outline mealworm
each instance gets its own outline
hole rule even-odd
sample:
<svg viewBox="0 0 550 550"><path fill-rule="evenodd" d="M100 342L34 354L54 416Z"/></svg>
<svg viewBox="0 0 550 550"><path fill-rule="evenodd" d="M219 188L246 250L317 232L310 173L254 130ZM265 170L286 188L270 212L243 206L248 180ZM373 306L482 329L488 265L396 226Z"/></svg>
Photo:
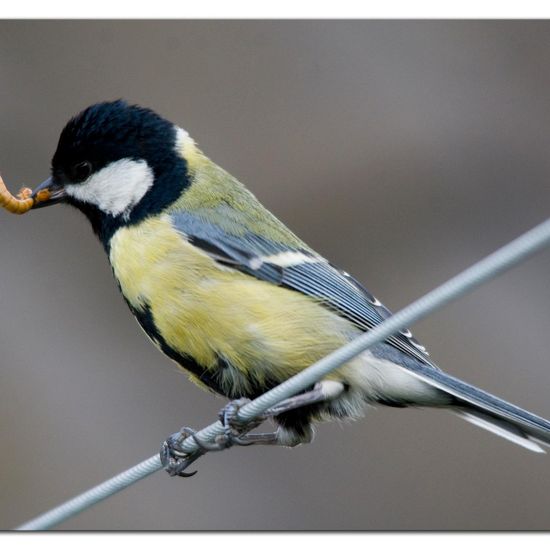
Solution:
<svg viewBox="0 0 550 550"><path fill-rule="evenodd" d="M16 214L23 214L29 211L35 203L42 202L50 198L50 192L47 190L40 191L35 198L31 198L32 190L28 188L21 189L17 196L12 195L6 186L1 176L0 177L0 206L9 212Z"/></svg>

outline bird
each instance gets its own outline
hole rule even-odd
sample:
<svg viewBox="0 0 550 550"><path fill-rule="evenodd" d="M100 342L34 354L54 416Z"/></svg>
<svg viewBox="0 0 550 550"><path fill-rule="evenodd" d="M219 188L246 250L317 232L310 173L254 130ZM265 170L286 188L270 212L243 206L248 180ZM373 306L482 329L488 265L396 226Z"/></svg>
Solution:
<svg viewBox="0 0 550 550"><path fill-rule="evenodd" d="M107 254L118 288L138 323L156 347L188 373L190 379L199 386L231 400L222 417L235 444L264 443L291 447L312 441L317 421L360 418L370 406L438 408L451 410L463 418L534 452L545 452L542 445L550 445L550 422L444 372L433 362L425 349L407 329L370 348L298 395L285 400L271 411L276 431L259 435L235 421L239 408L390 317L392 313L358 281L313 250L264 207L247 188L204 154L188 132L152 110L120 99L93 104L69 120L62 131L51 164L51 175L33 191L35 209L61 203L75 207L85 215Z"/></svg>

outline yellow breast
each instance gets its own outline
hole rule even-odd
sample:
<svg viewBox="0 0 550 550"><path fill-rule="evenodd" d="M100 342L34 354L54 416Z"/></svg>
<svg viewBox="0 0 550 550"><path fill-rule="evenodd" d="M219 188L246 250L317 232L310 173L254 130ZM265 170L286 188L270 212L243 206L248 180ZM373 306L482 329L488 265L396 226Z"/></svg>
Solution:
<svg viewBox="0 0 550 550"><path fill-rule="evenodd" d="M319 359L348 340L352 331L351 325L313 300L299 293L282 288L220 265L204 252L192 245L172 226L169 215L163 215L147 220L138 225L120 229L111 240L110 260L116 277L127 300L138 311L149 307L156 328L170 347L193 358L199 364L209 369L218 369L220 357L231 364L242 376L241 385L252 379L260 383L267 377L276 380L283 380ZM237 383L233 374L226 384Z"/></svg>

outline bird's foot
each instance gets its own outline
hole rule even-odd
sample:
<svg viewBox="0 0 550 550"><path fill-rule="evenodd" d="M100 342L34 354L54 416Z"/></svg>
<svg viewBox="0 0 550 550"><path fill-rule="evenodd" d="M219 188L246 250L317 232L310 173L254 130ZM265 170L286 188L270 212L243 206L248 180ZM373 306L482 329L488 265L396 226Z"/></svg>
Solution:
<svg viewBox="0 0 550 550"><path fill-rule="evenodd" d="M259 443L265 443L272 438L272 434L247 434L249 432L263 423L267 417L263 415L248 421L241 421L237 419L238 412L242 407L250 402L250 399L245 398L242 398L229 402L220 412L218 416L220 421L224 426L225 430L224 434L220 437L220 444L223 437L225 440L224 445L228 447L233 445L246 446Z"/></svg>
<svg viewBox="0 0 550 550"><path fill-rule="evenodd" d="M196 471L188 473L184 471L190 464L208 451L221 450L220 446L202 442L196 435L196 431L188 427L183 427L180 431L175 433L168 437L161 447L160 454L161 463L170 476L190 477L196 474ZM188 453L183 450L183 442L191 437L198 447L196 451Z"/></svg>

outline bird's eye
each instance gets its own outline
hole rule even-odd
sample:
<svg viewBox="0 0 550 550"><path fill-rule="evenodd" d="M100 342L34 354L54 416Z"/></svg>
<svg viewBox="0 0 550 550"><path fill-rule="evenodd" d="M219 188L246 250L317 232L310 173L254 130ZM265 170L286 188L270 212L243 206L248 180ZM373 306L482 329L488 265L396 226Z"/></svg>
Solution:
<svg viewBox="0 0 550 550"><path fill-rule="evenodd" d="M81 182L87 179L91 175L92 171L92 164L88 161L83 161L73 165L70 170L70 175L69 173L70 179L74 182Z"/></svg>

